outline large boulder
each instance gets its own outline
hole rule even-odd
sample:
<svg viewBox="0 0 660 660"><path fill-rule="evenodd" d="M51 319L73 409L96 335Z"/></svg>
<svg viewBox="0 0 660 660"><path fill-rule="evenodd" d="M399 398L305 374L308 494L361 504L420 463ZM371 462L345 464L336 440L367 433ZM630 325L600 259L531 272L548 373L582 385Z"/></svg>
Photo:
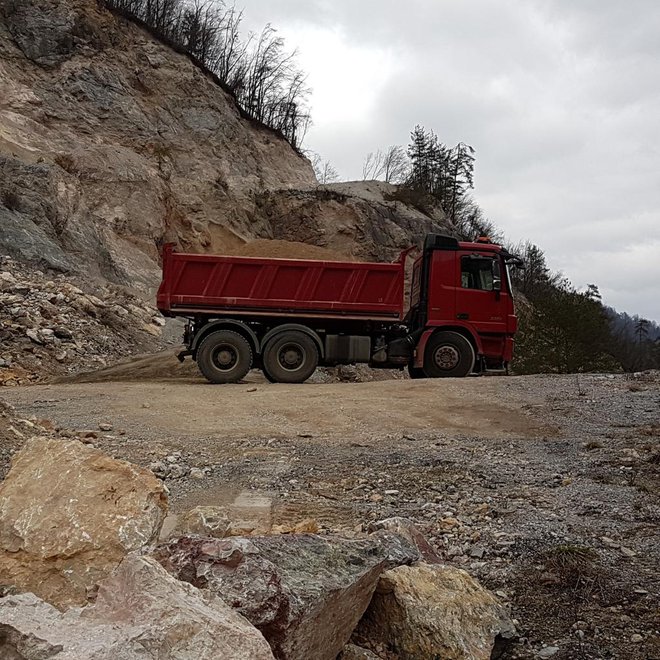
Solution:
<svg viewBox="0 0 660 660"><path fill-rule="evenodd" d="M168 571L177 577L218 595L242 614L264 634L277 658L283 660L334 660L350 638L352 632L369 604L381 573L389 568L414 561L419 557L414 547L401 537L385 532L378 532L367 539L350 540L304 535L219 539L183 537L158 546L154 555Z"/></svg>
<svg viewBox="0 0 660 660"><path fill-rule="evenodd" d="M431 546L422 533L411 520L401 517L390 518L370 523L367 530L372 533L381 530L385 530L401 536L408 540L418 551L422 560L428 564L442 563L442 559Z"/></svg>
<svg viewBox="0 0 660 660"><path fill-rule="evenodd" d="M343 650L338 660L381 660L381 658L370 650L359 647L353 644L348 644Z"/></svg>
<svg viewBox="0 0 660 660"><path fill-rule="evenodd" d="M490 660L504 640L512 638L515 634L515 629L505 609L494 596L463 570L443 565L419 563L413 566L401 566L388 571L381 576L376 593L356 632L356 642L366 642L369 646L384 645L394 651L401 660L421 660L429 658L441 658L445 660Z"/></svg>
<svg viewBox="0 0 660 660"><path fill-rule="evenodd" d="M14 660L140 660L148 658L170 660L274 660L271 651L263 636L241 616L217 598L207 597L190 585L178 581L161 568L155 561L146 557L128 556L100 587L96 603L83 609L73 608L63 613L32 594L23 594L0 599L0 658Z"/></svg>
<svg viewBox="0 0 660 660"><path fill-rule="evenodd" d="M32 592L59 608L86 603L90 591L117 566L128 553L156 542L167 508L166 488L151 472L126 462L112 459L98 450L86 446L77 441L32 438L13 459L12 468L0 488L0 573L3 583L16 585L20 590Z"/></svg>
<svg viewBox="0 0 660 660"><path fill-rule="evenodd" d="M199 506L190 510L177 519L175 533L177 532L181 535L198 535L207 537L222 538L229 535L230 521L227 515L227 511L224 507L212 506Z"/></svg>

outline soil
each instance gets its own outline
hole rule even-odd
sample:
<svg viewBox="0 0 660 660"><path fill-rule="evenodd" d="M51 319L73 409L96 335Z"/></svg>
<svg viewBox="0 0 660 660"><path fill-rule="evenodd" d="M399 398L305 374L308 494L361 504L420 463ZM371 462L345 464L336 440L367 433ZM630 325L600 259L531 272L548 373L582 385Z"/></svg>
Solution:
<svg viewBox="0 0 660 660"><path fill-rule="evenodd" d="M536 658L543 647L558 647L553 659L622 658L637 660L660 658L660 538L660 374L509 377L291 385L268 384L255 372L243 383L231 386L209 386L189 364L171 371L171 356L137 362L112 375L105 369L98 382L75 382L14 388L1 393L16 409L16 416L49 421L65 435L95 428L91 442L111 454L147 466L160 462L182 467L167 478L172 509L178 513L200 504L228 504L248 494L261 501L272 500L272 524L290 526L313 517L323 530L359 537L372 521L397 515L413 519L445 561L464 567L509 604L522 638L507 651L506 658ZM97 431L105 422L113 426L110 432Z"/></svg>
<svg viewBox="0 0 660 660"><path fill-rule="evenodd" d="M238 256L272 258L317 260L328 261L360 261L360 260L323 247L293 241L258 239L236 248L225 250L226 254Z"/></svg>

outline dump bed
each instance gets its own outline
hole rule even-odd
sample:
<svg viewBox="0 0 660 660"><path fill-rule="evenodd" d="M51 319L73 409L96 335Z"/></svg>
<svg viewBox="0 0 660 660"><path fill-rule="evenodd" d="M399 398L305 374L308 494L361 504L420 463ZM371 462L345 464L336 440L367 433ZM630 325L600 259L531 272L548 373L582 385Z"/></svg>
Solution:
<svg viewBox="0 0 660 660"><path fill-rule="evenodd" d="M366 318L376 320L402 319L403 313L403 292L405 252L397 263L367 263L204 255L174 252L173 245L167 244L163 251L163 279L158 292L158 308L166 316L214 315L323 317L328 318Z"/></svg>

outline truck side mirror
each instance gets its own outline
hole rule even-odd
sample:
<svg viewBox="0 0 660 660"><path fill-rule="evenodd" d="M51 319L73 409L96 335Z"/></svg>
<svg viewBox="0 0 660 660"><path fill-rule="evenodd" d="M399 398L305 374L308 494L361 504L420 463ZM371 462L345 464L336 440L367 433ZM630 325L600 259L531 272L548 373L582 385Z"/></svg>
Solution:
<svg viewBox="0 0 660 660"><path fill-rule="evenodd" d="M493 280L492 287L493 285L493 290L499 292L501 291L502 285L501 278L497 277L494 277Z"/></svg>

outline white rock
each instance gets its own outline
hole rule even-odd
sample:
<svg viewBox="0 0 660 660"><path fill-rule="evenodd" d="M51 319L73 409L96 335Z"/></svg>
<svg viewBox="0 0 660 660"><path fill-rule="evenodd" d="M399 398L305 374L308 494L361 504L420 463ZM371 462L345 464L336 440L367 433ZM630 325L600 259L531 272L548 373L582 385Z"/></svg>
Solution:
<svg viewBox="0 0 660 660"><path fill-rule="evenodd" d="M63 613L29 593L0 599L0 624L5 628L0 647L0 658L55 658L62 660L140 660L156 657L160 660L273 660L272 652L262 635L243 617L217 598L208 598L195 588L172 577L151 558L129 556L100 587L94 605L81 609L73 608ZM22 654L27 648L31 654L26 656Z"/></svg>

